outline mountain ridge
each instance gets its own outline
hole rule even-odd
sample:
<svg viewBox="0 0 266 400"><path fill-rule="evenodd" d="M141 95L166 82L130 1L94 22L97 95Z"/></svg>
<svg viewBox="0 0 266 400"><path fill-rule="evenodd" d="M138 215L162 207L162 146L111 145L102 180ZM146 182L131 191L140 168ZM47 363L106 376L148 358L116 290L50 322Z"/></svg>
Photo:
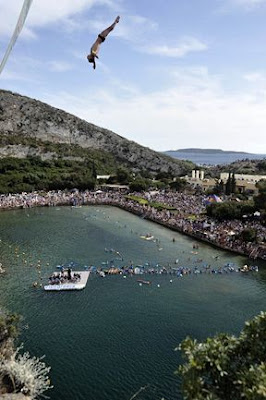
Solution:
<svg viewBox="0 0 266 400"><path fill-rule="evenodd" d="M6 145L0 144L0 157L5 157L9 156L21 158L36 154L45 158L45 152L41 151L38 142L47 142L59 145L79 146L83 149L100 151L104 151L113 155L117 161L136 171L148 170L152 173L165 172L171 172L176 175L180 175L185 173L193 167L193 163L176 160L166 155L147 148L125 138L107 129L103 128L79 118L71 114L35 99L5 90L0 90L0 135L6 138ZM11 142L15 137L30 141L37 141L27 146L20 143L15 145ZM49 158L56 157L56 154L49 154Z"/></svg>

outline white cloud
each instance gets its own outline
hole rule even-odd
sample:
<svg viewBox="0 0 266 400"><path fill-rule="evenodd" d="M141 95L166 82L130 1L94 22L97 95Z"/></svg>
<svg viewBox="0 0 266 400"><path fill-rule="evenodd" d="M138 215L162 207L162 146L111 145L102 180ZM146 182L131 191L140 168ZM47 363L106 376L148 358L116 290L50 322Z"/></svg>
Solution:
<svg viewBox="0 0 266 400"><path fill-rule="evenodd" d="M253 11L262 6L266 5L266 0L218 0L221 2L220 7L218 11L227 13L235 9L239 9L245 12L248 12Z"/></svg>
<svg viewBox="0 0 266 400"><path fill-rule="evenodd" d="M142 41L146 34L156 31L158 28L158 24L155 22L145 17L137 15L124 15L121 26L114 32L115 35L131 42L137 42Z"/></svg>
<svg viewBox="0 0 266 400"><path fill-rule="evenodd" d="M133 43L143 42L143 37L148 34L155 31L158 27L157 23L145 17L138 15L127 15L126 13L121 17L121 21L117 27L113 32L112 30L112 36L121 38L130 42ZM102 20L96 19L79 23L80 30L85 28L95 33L99 33L110 25L114 21L111 21L106 19Z"/></svg>
<svg viewBox="0 0 266 400"><path fill-rule="evenodd" d="M62 0L58 1L50 0L38 0L33 3L29 17L28 21L30 26L42 26L59 21L62 21L70 16L78 15L80 13L95 6L100 5L105 5L109 6L113 4L112 0Z"/></svg>
<svg viewBox="0 0 266 400"><path fill-rule="evenodd" d="M252 72L254 73L249 73L243 76L244 79L250 82L256 82L261 81L262 77L262 75L261 74L257 72Z"/></svg>
<svg viewBox="0 0 266 400"><path fill-rule="evenodd" d="M51 94L46 94L44 100L52 105L66 110L88 121L111 130L129 139L160 151L184 147L204 147L208 148L217 147L224 149L251 151L261 153L266 153L266 140L265 136L266 126L266 96L259 96L254 92L246 90L237 94L224 92L221 77L209 75L207 68L190 68L173 71L171 84L168 89L146 93L139 90L128 91L126 101L120 92L119 83L115 82L115 87L110 87L103 90L94 90L89 94L80 92L75 95L67 93Z"/></svg>
<svg viewBox="0 0 266 400"><path fill-rule="evenodd" d="M168 44L160 45L152 45L140 48L140 50L146 53L151 54L163 56L176 58L180 58L185 56L191 52L196 52L203 51L207 50L208 46L204 43L196 38L190 37L184 37L174 46L169 46Z"/></svg>
<svg viewBox="0 0 266 400"><path fill-rule="evenodd" d="M16 81L26 82L34 84L39 84L40 82L32 77L30 77L28 73L25 74L16 72L11 70L4 70L1 75L1 82L5 81L9 81L13 83Z"/></svg>
<svg viewBox="0 0 266 400"><path fill-rule="evenodd" d="M33 34L32 30L36 27L42 27L48 24L64 21L71 17L78 15L84 11L96 6L103 5L113 8L119 8L119 1L109 0L61 0L57 1L53 0L35 0L32 4L26 23L26 26L28 30L28 35ZM24 0L0 0L0 37L4 35L10 35L14 28Z"/></svg>
<svg viewBox="0 0 266 400"><path fill-rule="evenodd" d="M73 67L71 64L70 64L66 62L62 61L55 61L57 60L48 62L48 66L49 70L56 72L63 72L68 71L74 68Z"/></svg>
<svg viewBox="0 0 266 400"><path fill-rule="evenodd" d="M266 75L261 72L260 72L254 71L256 72L251 72L244 75L243 78L247 81L253 83L266 83Z"/></svg>
<svg viewBox="0 0 266 400"><path fill-rule="evenodd" d="M231 3L234 5L242 7L242 6L251 8L252 7L260 5L266 4L266 1L264 0L231 0Z"/></svg>

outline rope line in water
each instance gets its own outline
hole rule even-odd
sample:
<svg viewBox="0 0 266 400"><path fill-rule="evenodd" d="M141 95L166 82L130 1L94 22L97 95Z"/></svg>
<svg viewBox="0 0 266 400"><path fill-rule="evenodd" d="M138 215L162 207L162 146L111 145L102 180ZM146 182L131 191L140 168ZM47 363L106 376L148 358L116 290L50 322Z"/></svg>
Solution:
<svg viewBox="0 0 266 400"><path fill-rule="evenodd" d="M20 13L16 26L8 46L5 54L0 65L0 74L1 74L3 70L11 52L24 25L30 8L33 0L24 0L23 6Z"/></svg>
<svg viewBox="0 0 266 400"><path fill-rule="evenodd" d="M138 396L142 391L146 390L146 388L147 388L151 385L147 385L145 386L140 388L130 399L131 400L132 400Z"/></svg>

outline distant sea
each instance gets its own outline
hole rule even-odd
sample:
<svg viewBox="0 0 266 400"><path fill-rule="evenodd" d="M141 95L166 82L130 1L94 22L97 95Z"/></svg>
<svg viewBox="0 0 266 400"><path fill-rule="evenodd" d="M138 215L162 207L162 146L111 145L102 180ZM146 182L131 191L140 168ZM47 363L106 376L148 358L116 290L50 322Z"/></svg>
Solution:
<svg viewBox="0 0 266 400"><path fill-rule="evenodd" d="M179 151L166 151L165 154L178 159L183 160L188 160L193 162L198 165L214 165L227 164L231 163L235 161L247 159L252 160L258 160L266 158L266 154L240 153L242 152L202 152L194 151L196 152L190 151L192 152L186 151L185 152Z"/></svg>

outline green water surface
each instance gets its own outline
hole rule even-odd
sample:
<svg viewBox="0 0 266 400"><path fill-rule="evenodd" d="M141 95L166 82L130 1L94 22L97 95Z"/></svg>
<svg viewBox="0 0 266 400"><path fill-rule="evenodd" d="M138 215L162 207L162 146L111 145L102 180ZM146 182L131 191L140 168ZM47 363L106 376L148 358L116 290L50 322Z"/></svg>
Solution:
<svg viewBox="0 0 266 400"><path fill-rule="evenodd" d="M258 273L206 274L185 276L181 278L161 275L144 277L152 281L150 286L138 286L137 277L109 276L104 278L91 274L85 289L79 292L46 292L41 288L33 289L32 282L45 283L58 264L74 261L83 265L101 266L105 262L113 261L116 266L128 265L132 262L136 265L150 264L176 267L175 260L179 260L177 265L202 267L206 262L216 268L230 262L238 266L248 263L246 259L201 243L197 254L193 254L194 240L113 207L92 207L68 208L43 208L2 212L0 216L0 260L7 271L6 276L0 278L0 305L19 313L24 317L20 339L24 344L24 349L37 356L46 355L46 363L52 367L50 375L54 388L46 394L53 400L129 400L142 387L146 387L134 398L138 400L173 400L182 399L180 391L180 378L173 373L182 361L181 355L173 349L188 335L201 339L221 331L237 334L243 326L244 321L251 318L266 308L266 262L256 261L260 268ZM146 241L139 237L150 232L158 241ZM106 252L105 248L117 250L123 257L123 261L113 253Z"/></svg>

